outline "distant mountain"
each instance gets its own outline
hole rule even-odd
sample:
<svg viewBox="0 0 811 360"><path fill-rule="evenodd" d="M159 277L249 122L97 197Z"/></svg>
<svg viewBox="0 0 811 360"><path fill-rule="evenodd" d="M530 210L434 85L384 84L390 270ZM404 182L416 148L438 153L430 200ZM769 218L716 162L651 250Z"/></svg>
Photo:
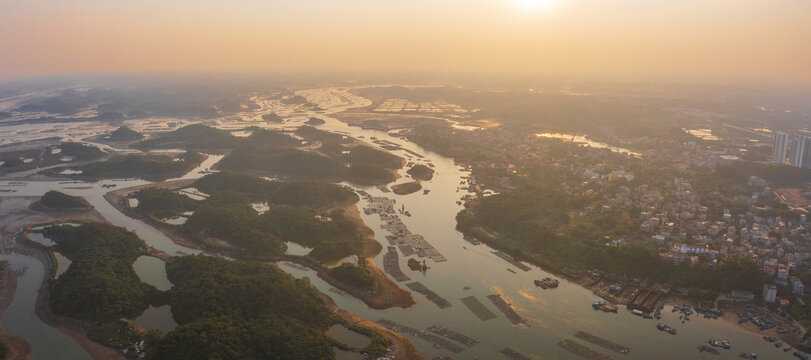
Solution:
<svg viewBox="0 0 811 360"><path fill-rule="evenodd" d="M268 114L262 115L262 119L269 122L283 122L283 118L278 115L275 113L272 113Z"/></svg>
<svg viewBox="0 0 811 360"><path fill-rule="evenodd" d="M118 141L130 141L139 140L145 137L141 134L125 126L121 126L116 130L110 133L108 137L109 140Z"/></svg>

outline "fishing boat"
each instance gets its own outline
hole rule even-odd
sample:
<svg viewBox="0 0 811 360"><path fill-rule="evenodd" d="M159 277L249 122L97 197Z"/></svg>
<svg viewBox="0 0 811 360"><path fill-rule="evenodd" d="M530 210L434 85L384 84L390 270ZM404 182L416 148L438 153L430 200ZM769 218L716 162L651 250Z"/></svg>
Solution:
<svg viewBox="0 0 811 360"><path fill-rule="evenodd" d="M535 285L544 289L555 288L559 287L559 281L555 279L549 278L551 277L547 277L541 280L534 280Z"/></svg>

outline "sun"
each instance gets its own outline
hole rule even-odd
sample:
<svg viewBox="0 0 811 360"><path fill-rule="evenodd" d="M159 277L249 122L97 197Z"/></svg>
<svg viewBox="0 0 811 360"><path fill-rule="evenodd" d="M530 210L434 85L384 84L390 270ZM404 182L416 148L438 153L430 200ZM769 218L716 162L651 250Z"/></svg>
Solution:
<svg viewBox="0 0 811 360"><path fill-rule="evenodd" d="M510 1L522 10L527 11L537 11L544 10L550 8L558 3L558 0L512 0Z"/></svg>

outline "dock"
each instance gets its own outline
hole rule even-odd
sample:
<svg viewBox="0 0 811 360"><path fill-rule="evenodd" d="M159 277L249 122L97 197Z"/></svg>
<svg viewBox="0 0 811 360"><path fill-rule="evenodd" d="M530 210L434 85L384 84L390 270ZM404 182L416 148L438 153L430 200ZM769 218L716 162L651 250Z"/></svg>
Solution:
<svg viewBox="0 0 811 360"><path fill-rule="evenodd" d="M526 320L519 315L512 307L511 305L504 300L499 294L493 294L486 297L515 325L526 323Z"/></svg>
<svg viewBox="0 0 811 360"><path fill-rule="evenodd" d="M613 360L610 356L597 352L584 345L578 343L568 339L559 341L557 345L562 348L585 359L590 360Z"/></svg>
<svg viewBox="0 0 811 360"><path fill-rule="evenodd" d="M501 350L501 353L508 358L512 360L532 360L532 359L526 356L511 348L508 347Z"/></svg>
<svg viewBox="0 0 811 360"><path fill-rule="evenodd" d="M502 259L506 261L512 265L526 272L531 270L531 268L525 264L517 260L511 256L507 254L500 251L493 251L492 253Z"/></svg>
<svg viewBox="0 0 811 360"><path fill-rule="evenodd" d="M455 341L464 345L470 347L474 346L479 343L478 341L465 335L442 327L437 325L433 325L426 330L445 337Z"/></svg>
<svg viewBox="0 0 811 360"><path fill-rule="evenodd" d="M342 290L332 287L330 287L328 291L342 296L346 296L346 292L345 292Z"/></svg>
<svg viewBox="0 0 811 360"><path fill-rule="evenodd" d="M637 294L627 305L629 309L638 309L644 312L649 313L654 311L656 304L660 298L662 294L658 291L652 291L647 289L643 289L637 293Z"/></svg>
<svg viewBox="0 0 811 360"><path fill-rule="evenodd" d="M498 316L492 312L488 309L474 296L467 296L469 297L462 298L461 301L471 312L483 321L485 321L496 318Z"/></svg>
<svg viewBox="0 0 811 360"><path fill-rule="evenodd" d="M414 282L406 284L407 287L423 295L438 306L441 309L449 308L451 305L448 301L426 287L422 283L417 281L418 282Z"/></svg>
<svg viewBox="0 0 811 360"><path fill-rule="evenodd" d="M586 341L605 348L616 352L621 354L626 355L630 352L630 348L626 346L612 342L608 340L586 332L582 331L576 331L575 337Z"/></svg>
<svg viewBox="0 0 811 360"><path fill-rule="evenodd" d="M400 333L409 335L430 342L435 347L440 348L444 348L454 353L460 353L465 349L461 346L439 337L428 333L425 331L419 330L403 325L402 325L390 320L381 318L377 322L384 327L390 330Z"/></svg>
<svg viewBox="0 0 811 360"><path fill-rule="evenodd" d="M395 247L389 246L385 255L384 256L384 271L392 276L396 281L401 282L408 281L411 279L404 274L400 268L399 261L399 256Z"/></svg>

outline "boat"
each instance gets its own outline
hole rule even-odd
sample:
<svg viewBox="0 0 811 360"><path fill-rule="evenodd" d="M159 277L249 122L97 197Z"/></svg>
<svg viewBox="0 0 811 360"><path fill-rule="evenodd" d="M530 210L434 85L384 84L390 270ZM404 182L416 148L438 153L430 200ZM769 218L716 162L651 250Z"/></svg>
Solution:
<svg viewBox="0 0 811 360"><path fill-rule="evenodd" d="M547 277L541 280L534 280L535 285L544 289L553 288L557 288L559 285L559 281L555 279L549 278L551 277Z"/></svg>
<svg viewBox="0 0 811 360"><path fill-rule="evenodd" d="M676 330L662 323L657 324L657 326L658 330L670 333L671 335L675 335L677 333Z"/></svg>
<svg viewBox="0 0 811 360"><path fill-rule="evenodd" d="M642 316L643 314L643 312L641 310L635 309L631 311L632 314L638 316Z"/></svg>
<svg viewBox="0 0 811 360"><path fill-rule="evenodd" d="M592 307L596 310L600 310L606 312L612 312L616 313L618 310L617 306L609 303L605 301L598 301L594 303L593 302Z"/></svg>

